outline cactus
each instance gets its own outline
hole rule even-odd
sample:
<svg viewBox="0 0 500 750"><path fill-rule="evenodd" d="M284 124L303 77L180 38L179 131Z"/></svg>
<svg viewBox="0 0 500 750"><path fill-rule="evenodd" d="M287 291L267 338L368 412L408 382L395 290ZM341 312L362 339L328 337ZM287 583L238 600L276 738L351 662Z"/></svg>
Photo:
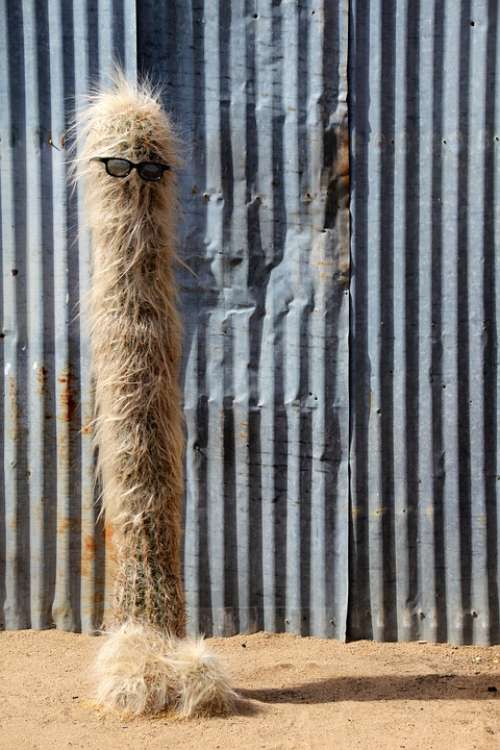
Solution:
<svg viewBox="0 0 500 750"><path fill-rule="evenodd" d="M236 696L204 644L184 641L186 620L180 566L183 430L178 380L181 351L181 327L176 305L176 291L173 267L176 246L175 225L178 207L176 189L175 167L179 165L178 146L170 121L161 106L159 98L148 85L133 85L117 74L112 89L94 93L76 120L77 146L74 172L85 188L86 216L92 239L92 282L88 303L91 326L91 349L95 386L95 434L106 524L111 527L117 555L112 628L96 664L100 670L99 703L133 714L156 711L173 703L182 715L226 711ZM156 183L143 180L135 169L125 178L111 177L97 157L123 157L134 163L153 161L170 166ZM131 642L137 650L137 659L131 658Z"/></svg>

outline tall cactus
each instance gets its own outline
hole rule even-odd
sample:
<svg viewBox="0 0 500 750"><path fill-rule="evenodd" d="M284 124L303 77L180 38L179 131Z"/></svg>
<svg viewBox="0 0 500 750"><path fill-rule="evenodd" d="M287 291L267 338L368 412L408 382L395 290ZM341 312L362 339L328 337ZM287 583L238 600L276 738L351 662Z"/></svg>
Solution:
<svg viewBox="0 0 500 750"><path fill-rule="evenodd" d="M181 332L172 265L175 258L175 224L177 208L175 168L178 164L177 143L168 118L150 87L130 85L118 75L113 88L94 95L78 116L76 173L85 186L86 215L92 238L92 283L88 303L91 322L91 349L95 382L96 424L95 437L103 488L103 503L107 524L111 527L118 557L113 610L113 628L97 662L102 676L99 693L101 703L135 713L154 711L174 702L184 714L226 710L234 695L213 657L206 652L203 642L179 641L185 634L185 613L180 564L183 431L178 380L181 349ZM107 157L123 158L133 163L156 162L168 167L157 181L143 180L136 168L125 176L111 176L101 159Z"/></svg>

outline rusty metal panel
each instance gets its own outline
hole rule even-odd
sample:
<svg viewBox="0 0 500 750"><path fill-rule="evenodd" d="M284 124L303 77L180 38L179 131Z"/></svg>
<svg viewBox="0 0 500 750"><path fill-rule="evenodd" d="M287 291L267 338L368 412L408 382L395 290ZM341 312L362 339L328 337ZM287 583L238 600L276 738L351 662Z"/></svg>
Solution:
<svg viewBox="0 0 500 750"><path fill-rule="evenodd" d="M182 179L181 255L193 273L180 269L179 278L186 334L183 379L187 436L184 568L191 629L225 634L262 628L345 638L348 568L348 289L349 267L347 89L347 2L200 2L95 2L70 3L3 0L0 6L1 83L2 341L4 406L0 554L0 618L6 628L51 626L92 631L101 621L106 596L105 549L92 480L93 458L90 443L91 394L85 312L77 307L89 284L89 245L82 224L81 196L68 194L62 138L75 97L87 91L90 82L106 74L113 58L124 61L129 75L136 75L136 43L139 67L165 88L165 105L174 115L187 149Z"/></svg>
<svg viewBox="0 0 500 750"><path fill-rule="evenodd" d="M500 642L499 587L498 322L499 150L500 6L496 1L373 0L369 3L353 0L350 12L350 116L352 143L352 177L351 464L351 543L349 635L382 640L420 639L484 644Z"/></svg>
<svg viewBox="0 0 500 750"><path fill-rule="evenodd" d="M2 248L1 341L3 407L0 515L0 625L9 628L57 626L68 630L94 630L102 617L104 549L95 500L89 420L91 415L89 369L85 315L79 316L79 299L88 286L89 244L81 225L80 194L69 194L63 137L78 97L88 91L89 83L108 74L113 60L122 61L129 76L136 77L136 31L134 3L105 0L72 3L1 0L0 11L1 244Z"/></svg>

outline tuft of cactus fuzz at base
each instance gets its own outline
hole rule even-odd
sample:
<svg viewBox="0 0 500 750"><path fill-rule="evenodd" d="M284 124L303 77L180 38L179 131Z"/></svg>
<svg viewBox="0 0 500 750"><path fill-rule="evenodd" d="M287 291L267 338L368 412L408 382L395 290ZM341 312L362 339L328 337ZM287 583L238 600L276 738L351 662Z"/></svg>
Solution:
<svg viewBox="0 0 500 750"><path fill-rule="evenodd" d="M97 683L96 700L102 707L116 711L123 715L132 717L144 714L153 714L175 705L178 699L178 690L176 677L167 658L173 649L172 641L159 632L135 623L126 623L105 634L105 640L98 653L94 666Z"/></svg>
<svg viewBox="0 0 500 750"><path fill-rule="evenodd" d="M112 627L97 658L98 703L133 716L174 707L181 716L227 712L235 695L217 663L202 641L184 641L186 619L180 560L184 438L179 381L181 330L173 268L176 257L176 218L178 210L175 169L179 163L178 146L171 123L151 86L130 84L118 73L112 88L90 96L75 123L76 144L75 179L84 189L87 221L92 238L92 282L87 304L91 325L90 338L95 391L95 439L106 523L112 533L117 558ZM143 180L135 168L125 177L110 176L100 158L121 157L135 164L151 160L169 167L157 182Z"/></svg>
<svg viewBox="0 0 500 750"><path fill-rule="evenodd" d="M174 670L179 688L179 695L176 709L181 716L188 717L203 715L224 715L230 712L236 704L238 696L232 688L226 675L217 657L209 650L203 638L193 640L187 639L177 640L170 658L170 662Z"/></svg>
<svg viewBox="0 0 500 750"><path fill-rule="evenodd" d="M204 715L224 715L232 709L237 698L220 664L201 638L194 640L172 638L152 628L129 621L105 634L105 641L98 654L94 667L98 685L96 700L103 708L114 711L125 717L153 714L169 709L186 718Z"/></svg>

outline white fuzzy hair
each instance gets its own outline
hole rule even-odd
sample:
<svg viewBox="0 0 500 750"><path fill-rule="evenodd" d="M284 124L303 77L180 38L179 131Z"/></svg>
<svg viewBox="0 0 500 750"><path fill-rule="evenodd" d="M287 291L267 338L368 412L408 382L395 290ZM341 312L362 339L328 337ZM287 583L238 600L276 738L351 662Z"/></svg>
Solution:
<svg viewBox="0 0 500 750"><path fill-rule="evenodd" d="M114 621L120 623L133 619L182 637L186 625L180 566L181 514L183 487L182 457L184 444L179 376L181 353L181 329L173 267L175 257L177 201L175 168L179 161L173 128L152 88L128 83L123 76L117 75L113 87L95 93L78 115L76 124L77 142L76 174L85 190L86 217L92 237L92 280L88 304L91 323L91 349L95 388L96 417L94 438L98 451L98 470L101 474L106 524L111 527L117 552L118 573L115 583ZM158 182L145 182L134 169L126 178L115 178L107 174L103 163L93 161L95 157L121 156L135 163L151 159L171 166Z"/></svg>
<svg viewBox="0 0 500 750"><path fill-rule="evenodd" d="M112 88L94 94L77 118L75 172L85 189L86 215L92 238L92 282L89 300L92 362L95 381L96 420L95 441L98 448L106 524L112 529L118 561L113 612L114 628L109 632L97 658L97 703L132 716L154 713L172 706L182 717L228 711L236 697L218 663L201 639L193 642L181 640L185 633L185 608L180 569L181 509L183 489L182 458L184 439L178 378L181 353L181 330L172 265L176 255L175 221L177 212L175 167L179 164L176 139L169 120L151 87L130 84L119 74ZM158 182L144 182L134 170L124 179L110 177L94 157L124 157L135 163L152 159L171 166Z"/></svg>
<svg viewBox="0 0 500 750"><path fill-rule="evenodd" d="M194 640L171 638L156 630L136 623L128 622L108 632L95 662L95 670L98 681L97 702L103 707L129 717L152 714L168 709L175 711L179 716L188 718L203 715L221 715L231 710L237 697L230 684L218 660L210 651L202 638Z"/></svg>
<svg viewBox="0 0 500 750"><path fill-rule="evenodd" d="M156 713L176 703L178 696L176 677L167 658L173 649L171 641L159 632L134 623L126 623L104 635L105 640L98 653L94 667L97 680L96 700L100 706L117 711L126 716L138 716L142 714Z"/></svg>
<svg viewBox="0 0 500 750"><path fill-rule="evenodd" d="M234 706L238 695L232 688L226 675L218 659L208 648L203 638L194 640L178 639L170 660L177 677L179 689L179 698L177 706L177 711L181 716L188 717L199 715L222 715L228 713Z"/></svg>

